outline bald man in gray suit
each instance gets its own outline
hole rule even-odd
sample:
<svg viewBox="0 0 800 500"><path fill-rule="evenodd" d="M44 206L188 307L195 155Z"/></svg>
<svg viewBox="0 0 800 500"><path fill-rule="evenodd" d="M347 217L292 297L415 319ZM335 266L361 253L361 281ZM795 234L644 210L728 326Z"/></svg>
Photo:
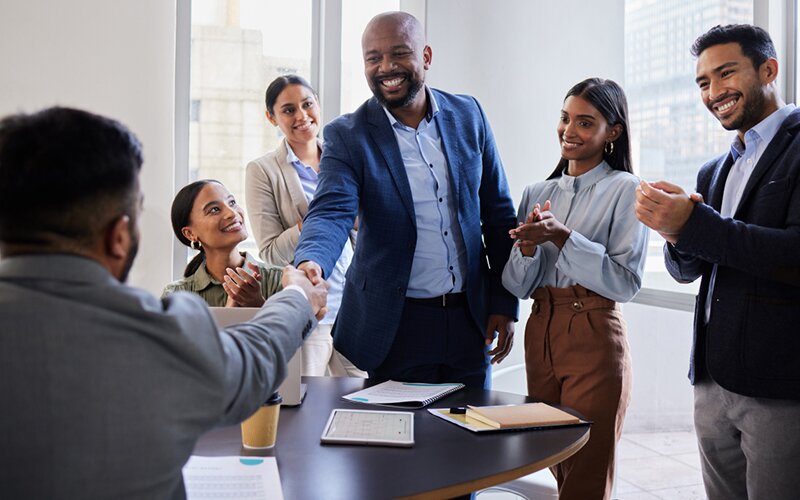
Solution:
<svg viewBox="0 0 800 500"><path fill-rule="evenodd" d="M250 415L273 393L286 374L288 361L325 311L326 288L311 285L303 273L289 267L284 270L283 291L271 297L252 322L218 331L204 301L191 293L176 293L163 300L124 284L135 255L139 237L141 147L137 139L120 123L79 110L53 108L31 115L15 115L0 122L0 302L0 498L184 498L181 470L200 435L217 425L236 424Z"/></svg>

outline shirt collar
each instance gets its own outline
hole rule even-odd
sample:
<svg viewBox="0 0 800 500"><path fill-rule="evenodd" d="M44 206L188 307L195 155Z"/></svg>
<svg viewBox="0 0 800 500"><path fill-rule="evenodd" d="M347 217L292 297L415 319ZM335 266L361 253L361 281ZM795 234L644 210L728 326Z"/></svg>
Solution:
<svg viewBox="0 0 800 500"><path fill-rule="evenodd" d="M302 162L296 155L287 140L286 144L287 152L287 162L294 167L300 177L306 179L314 181L318 179L318 174L312 167Z"/></svg>
<svg viewBox="0 0 800 500"><path fill-rule="evenodd" d="M561 189L571 192L577 192L586 188L596 183L610 173L613 170L604 159L598 165L582 175L576 177L567 175L566 169L558 179L558 184Z"/></svg>
<svg viewBox="0 0 800 500"><path fill-rule="evenodd" d="M795 104L788 104L781 107L757 124L744 133L744 144L737 134L731 145L731 153L735 161L746 152L746 146L750 147L760 141L764 144L769 144L777 133L778 130L784 121L795 108Z"/></svg>
<svg viewBox="0 0 800 500"><path fill-rule="evenodd" d="M425 122L430 122L439 111L439 107L434 95L430 90L428 86L424 85L424 89L426 93L428 101L428 111L425 117ZM398 121L386 107L382 105L382 107L392 127L401 126L405 128L410 128Z"/></svg>

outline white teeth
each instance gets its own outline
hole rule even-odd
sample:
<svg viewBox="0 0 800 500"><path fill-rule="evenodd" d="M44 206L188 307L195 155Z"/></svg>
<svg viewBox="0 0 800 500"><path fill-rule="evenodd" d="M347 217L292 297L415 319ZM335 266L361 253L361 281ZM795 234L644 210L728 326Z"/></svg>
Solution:
<svg viewBox="0 0 800 500"><path fill-rule="evenodd" d="M224 232L230 232L237 231L241 228L241 224L240 222L236 222L224 228L223 229Z"/></svg>
<svg viewBox="0 0 800 500"><path fill-rule="evenodd" d="M726 111L735 105L738 101L738 99L735 99L723 105L721 105L716 108L718 112L724 112Z"/></svg>
<svg viewBox="0 0 800 500"><path fill-rule="evenodd" d="M405 79L401 77L397 78L395 78L390 80L386 80L382 81L382 84L387 87L393 87L398 85Z"/></svg>

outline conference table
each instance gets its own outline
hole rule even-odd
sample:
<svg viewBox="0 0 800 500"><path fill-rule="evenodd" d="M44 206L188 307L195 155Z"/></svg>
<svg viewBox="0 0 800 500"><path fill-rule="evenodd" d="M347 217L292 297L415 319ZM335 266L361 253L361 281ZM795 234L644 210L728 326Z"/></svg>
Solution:
<svg viewBox="0 0 800 500"><path fill-rule="evenodd" d="M239 426L218 428L204 435L195 446L194 454L202 456L276 456L284 497L288 500L326 499L369 500L392 498L442 499L462 495L521 477L557 463L577 452L589 440L590 424L541 430L474 433L432 415L425 409L414 410L415 444L410 448L320 444L320 436L333 408L390 409L346 401L342 396L370 385L368 380L356 378L302 377L307 386L307 394L301 406L281 408L276 446L267 450L249 450L242 447ZM433 403L428 407L447 408L457 406L515 404L535 401L528 397L504 392L464 388Z"/></svg>

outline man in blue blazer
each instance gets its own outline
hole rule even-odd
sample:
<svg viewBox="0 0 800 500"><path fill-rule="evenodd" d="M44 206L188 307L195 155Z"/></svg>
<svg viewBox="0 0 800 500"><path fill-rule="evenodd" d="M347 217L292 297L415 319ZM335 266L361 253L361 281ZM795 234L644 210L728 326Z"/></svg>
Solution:
<svg viewBox="0 0 800 500"><path fill-rule="evenodd" d="M358 215L358 237L333 335L336 349L374 378L426 382L460 381L471 386L488 386L487 347L499 331L496 348L488 352L499 363L511 349L518 301L502 287L500 276L513 244L507 232L515 226L515 212L493 135L482 109L473 97L451 95L428 87L423 83L433 55L417 19L401 11L377 15L369 23L362 38L366 78L374 96L353 113L339 117L326 127L318 190L305 218L294 261L313 279L329 274Z"/></svg>
<svg viewBox="0 0 800 500"><path fill-rule="evenodd" d="M691 52L698 57L696 78L704 104L726 129L738 131L730 151L704 165L698 174L697 193L690 197L677 187L664 182L641 184L637 199L637 214L642 221L665 237L665 258L668 271L678 282L690 282L702 276L695 314L695 336L689 376L695 387L695 426L700 448L705 487L709 499L797 499L796 473L800 457L800 326L800 111L782 102L776 84L778 69L774 45L766 31L746 24L713 28L696 40Z"/></svg>

